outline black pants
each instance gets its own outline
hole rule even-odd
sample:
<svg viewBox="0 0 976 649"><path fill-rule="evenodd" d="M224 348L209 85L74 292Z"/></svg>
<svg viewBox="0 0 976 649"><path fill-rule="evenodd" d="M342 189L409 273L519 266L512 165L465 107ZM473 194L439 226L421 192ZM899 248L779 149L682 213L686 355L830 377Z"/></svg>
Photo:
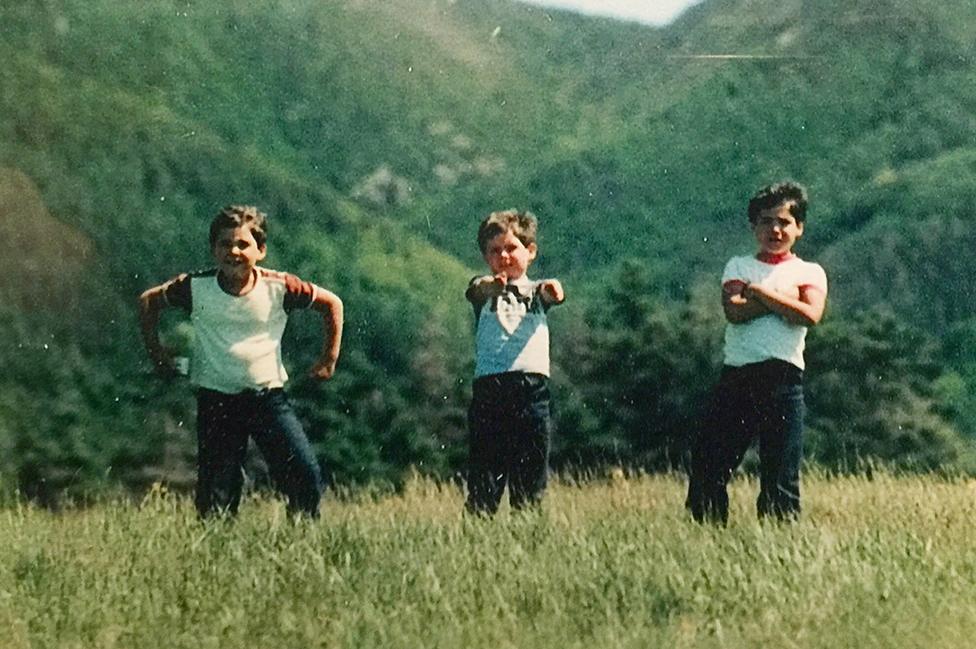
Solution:
<svg viewBox="0 0 976 649"><path fill-rule="evenodd" d="M696 520L709 520L725 524L728 517L728 500L727 485L752 441L758 437L760 462L760 491L757 507L760 516L772 515L781 518L793 518L800 513L800 472L804 410L802 370L785 361L771 360L740 367L725 367L703 422L699 437L693 449L688 495L686 505Z"/></svg>
<svg viewBox="0 0 976 649"><path fill-rule="evenodd" d="M550 397L547 376L513 372L477 378L473 386L473 396L468 415L470 446L467 510L474 513L493 514L498 510L504 488L508 484L510 504L516 509L541 502L547 481L549 447L551 434Z"/></svg>
<svg viewBox="0 0 976 649"><path fill-rule="evenodd" d="M289 513L303 513L312 517L318 517L320 499L323 488L320 468L303 429L282 389L276 389L230 394L201 389L197 393L198 475L196 506L199 514L204 517L216 513L237 514L244 479L243 470L249 437L253 437L267 463L271 478L276 488L287 496Z"/></svg>

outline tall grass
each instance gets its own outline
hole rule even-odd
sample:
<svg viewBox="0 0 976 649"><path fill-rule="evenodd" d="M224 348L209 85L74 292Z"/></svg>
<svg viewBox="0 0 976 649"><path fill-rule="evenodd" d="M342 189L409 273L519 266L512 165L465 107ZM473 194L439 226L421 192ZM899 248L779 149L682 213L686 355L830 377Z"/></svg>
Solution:
<svg viewBox="0 0 976 649"><path fill-rule="evenodd" d="M248 500L236 522L199 523L187 499L155 491L139 507L122 501L54 514L25 505L0 510L0 647L493 647L969 647L976 620L976 488L971 481L930 477L897 477L885 474L872 479L811 476L805 482L806 513L797 525L759 524L754 515L755 483L745 479L734 483L732 524L723 529L693 524L682 511L683 481L672 477L641 477L580 485L563 482L552 486L541 513L523 514L503 510L493 521L461 517L462 494L453 487L417 479L396 497L327 499L321 522L290 522L279 502L258 498Z"/></svg>

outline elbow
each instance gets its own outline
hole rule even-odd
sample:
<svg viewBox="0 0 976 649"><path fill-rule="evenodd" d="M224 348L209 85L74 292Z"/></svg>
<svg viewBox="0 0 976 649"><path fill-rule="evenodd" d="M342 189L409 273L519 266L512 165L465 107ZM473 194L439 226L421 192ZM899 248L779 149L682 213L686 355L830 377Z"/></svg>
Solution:
<svg viewBox="0 0 976 649"><path fill-rule="evenodd" d="M344 307L343 301L335 294L331 294L328 300L324 303L322 311L335 322L342 322L343 319Z"/></svg>
<svg viewBox="0 0 976 649"><path fill-rule="evenodd" d="M138 297L138 309L141 314L149 314L153 308L153 298L152 289L145 291Z"/></svg>
<svg viewBox="0 0 976 649"><path fill-rule="evenodd" d="M821 322L825 312L825 310L821 304L818 308L816 307L803 314L805 317L805 326L810 327L816 326Z"/></svg>

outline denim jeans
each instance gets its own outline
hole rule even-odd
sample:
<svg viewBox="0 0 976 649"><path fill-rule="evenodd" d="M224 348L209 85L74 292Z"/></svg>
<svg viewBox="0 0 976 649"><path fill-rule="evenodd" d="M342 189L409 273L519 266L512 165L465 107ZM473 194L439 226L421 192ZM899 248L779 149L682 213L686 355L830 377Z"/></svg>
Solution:
<svg viewBox="0 0 976 649"><path fill-rule="evenodd" d="M280 388L229 394L203 389L197 392L198 474L196 506L200 515L205 517L215 513L237 514L244 478L243 470L249 438L253 437L268 466L274 486L287 497L289 512L317 517L323 486L320 467L302 427L284 391Z"/></svg>
<svg viewBox="0 0 976 649"><path fill-rule="evenodd" d="M466 507L469 512L489 515L496 512L507 483L511 507L520 508L540 503L547 483L548 459L551 432L550 397L547 377L537 374L511 372L477 378L473 386L473 396L468 415L469 431L469 451L468 496Z"/></svg>
<svg viewBox="0 0 976 649"><path fill-rule="evenodd" d="M800 512L800 472L804 411L802 370L784 361L772 360L740 367L724 367L697 441L693 448L688 495L686 505L696 520L726 523L728 516L728 483L752 441L758 437L760 465L760 492L757 503L759 517L771 515L781 519L794 519Z"/></svg>

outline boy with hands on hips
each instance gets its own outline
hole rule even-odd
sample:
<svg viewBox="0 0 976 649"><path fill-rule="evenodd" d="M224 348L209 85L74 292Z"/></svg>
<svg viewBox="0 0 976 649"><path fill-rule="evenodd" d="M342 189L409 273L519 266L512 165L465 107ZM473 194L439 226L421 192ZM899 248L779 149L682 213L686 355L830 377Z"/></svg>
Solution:
<svg viewBox="0 0 976 649"><path fill-rule="evenodd" d="M321 470L301 424L282 388L288 377L282 362L281 340L290 312L306 308L320 313L323 321L323 347L309 374L321 380L332 378L339 354L343 322L343 303L334 293L292 275L257 266L267 256L267 216L252 206L231 205L222 209L211 221L209 244L216 268L196 273L184 273L140 295L140 325L147 352L159 371L173 372L173 356L160 342L158 328L163 309L180 308L188 314L194 334L189 378L197 390L198 476L195 505L202 518L218 513L237 514L243 483L243 468L249 438L253 437L268 465L273 484L288 497L288 511L317 518L323 485Z"/></svg>

